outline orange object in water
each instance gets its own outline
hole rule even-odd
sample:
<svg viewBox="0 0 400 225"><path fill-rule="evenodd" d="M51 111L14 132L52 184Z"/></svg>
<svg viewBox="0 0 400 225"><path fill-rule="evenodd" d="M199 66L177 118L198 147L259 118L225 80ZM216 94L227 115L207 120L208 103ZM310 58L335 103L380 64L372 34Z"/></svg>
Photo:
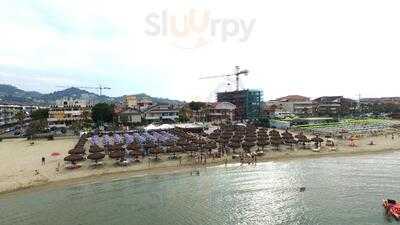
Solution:
<svg viewBox="0 0 400 225"><path fill-rule="evenodd" d="M400 204L395 201L391 200L387 199L389 200L384 200L384 201L383 205L385 209L386 209L388 214L392 216L398 220L400 219Z"/></svg>

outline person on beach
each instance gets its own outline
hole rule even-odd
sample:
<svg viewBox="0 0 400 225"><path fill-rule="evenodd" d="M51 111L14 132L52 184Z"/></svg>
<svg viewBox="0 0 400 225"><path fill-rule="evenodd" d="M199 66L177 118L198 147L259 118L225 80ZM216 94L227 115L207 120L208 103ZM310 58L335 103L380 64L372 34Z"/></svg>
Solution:
<svg viewBox="0 0 400 225"><path fill-rule="evenodd" d="M60 163L59 161L56 168L56 172L60 172Z"/></svg>
<svg viewBox="0 0 400 225"><path fill-rule="evenodd" d="M41 162L42 162L42 166L46 165L45 164L45 157L42 157Z"/></svg>

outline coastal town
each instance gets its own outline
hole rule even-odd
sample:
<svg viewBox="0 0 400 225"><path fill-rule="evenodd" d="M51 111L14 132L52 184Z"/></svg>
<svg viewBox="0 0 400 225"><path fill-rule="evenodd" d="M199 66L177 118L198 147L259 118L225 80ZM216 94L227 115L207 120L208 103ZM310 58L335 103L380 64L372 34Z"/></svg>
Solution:
<svg viewBox="0 0 400 225"><path fill-rule="evenodd" d="M181 102L174 104L153 101L149 98L139 98L134 95L124 95L120 102L98 102L85 95L78 98L62 98L47 106L41 105L16 105L6 104L0 105L1 136L0 153L4 160L0 176L0 192L7 192L45 184L82 178L90 178L118 173L165 173L173 171L187 171L192 174L200 172L199 168L209 166L236 163L252 165L262 161L280 160L292 158L331 155L359 154L395 150L400 144L400 113L400 97L351 99L340 96L324 96L313 99L299 95L290 95L276 99L266 101L262 90L238 89L234 91L216 93L216 102Z"/></svg>

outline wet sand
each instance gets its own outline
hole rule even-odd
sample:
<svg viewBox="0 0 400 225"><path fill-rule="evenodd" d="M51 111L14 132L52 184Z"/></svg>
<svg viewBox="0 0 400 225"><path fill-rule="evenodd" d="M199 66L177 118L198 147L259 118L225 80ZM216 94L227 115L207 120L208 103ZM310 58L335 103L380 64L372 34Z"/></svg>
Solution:
<svg viewBox="0 0 400 225"><path fill-rule="evenodd" d="M78 138L71 138L69 139L57 139L53 141L42 140L36 141L32 147L27 139L21 139L3 140L0 144L0 193L11 192L24 189L51 184L54 185L62 185L70 183L79 182L83 180L94 181L104 178L111 179L135 176L143 176L153 174L160 174L184 172L188 172L192 170L192 161L184 153L181 166L178 161L167 160L167 155L163 155L161 162L149 162L147 158L142 162L123 167L116 166L114 160L106 158L102 167L96 168L90 167L90 160L80 163L82 168L75 170L70 170L64 169L65 164L63 160L67 153L77 142ZM336 150L332 151L329 147L322 147L319 153L311 150L297 149L292 149L287 146L280 146L279 151L275 151L275 147L269 146L264 149L265 155L257 158L257 162L267 161L288 160L298 158L303 158L329 156L334 156L378 153L388 151L395 151L399 149L400 143L400 139L397 135L393 141L390 135L374 137L363 138L358 141L358 147L350 147L348 141L340 140L335 140L336 144ZM206 166L224 165L226 158L214 159L208 158ZM238 160L234 160L229 155L227 163L238 163ZM41 166L41 158L46 157L46 164ZM58 152L61 155L54 157L50 155L54 152ZM60 162L61 170L57 173L56 168ZM376 145L367 145L372 140ZM39 175L35 175L35 170L39 170Z"/></svg>

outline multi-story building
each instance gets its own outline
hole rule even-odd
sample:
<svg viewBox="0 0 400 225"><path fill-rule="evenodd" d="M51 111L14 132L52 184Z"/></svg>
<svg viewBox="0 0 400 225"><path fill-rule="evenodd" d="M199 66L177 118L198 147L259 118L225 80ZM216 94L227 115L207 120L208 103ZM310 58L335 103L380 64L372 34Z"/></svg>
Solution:
<svg viewBox="0 0 400 225"><path fill-rule="evenodd" d="M15 105L0 105L0 126L15 124L19 121L18 120L16 117L17 114L22 111L23 112L25 113L24 109L23 111L23 106Z"/></svg>
<svg viewBox="0 0 400 225"><path fill-rule="evenodd" d="M142 113L138 110L132 109L128 109L118 114L118 122L120 123L132 125L141 123L142 121Z"/></svg>
<svg viewBox="0 0 400 225"><path fill-rule="evenodd" d="M140 100L137 102L137 107L138 109L143 111L154 106L154 103L149 99L145 99L147 98Z"/></svg>
<svg viewBox="0 0 400 225"><path fill-rule="evenodd" d="M142 117L147 121L153 122L156 121L169 121L173 122L177 120L179 117L179 109L176 107L172 105L157 105L150 107L143 111Z"/></svg>
<svg viewBox="0 0 400 225"><path fill-rule="evenodd" d="M317 115L324 116L337 116L350 114L356 107L357 105L356 101L346 98L342 96L325 96L312 100L315 104L315 112Z"/></svg>
<svg viewBox="0 0 400 225"><path fill-rule="evenodd" d="M273 100L266 102L266 110L271 113L284 114L308 115L312 115L312 114L314 110L314 105L315 105L311 100L310 102L310 98L298 95L290 95L285 97L284 97Z"/></svg>
<svg viewBox="0 0 400 225"><path fill-rule="evenodd" d="M223 92L217 93L217 102L229 102L235 105L236 107L234 116L234 120L238 121L252 119L256 119L260 117L262 112L261 108L262 96L262 92L258 90L242 90L238 91L228 92Z"/></svg>
<svg viewBox="0 0 400 225"><path fill-rule="evenodd" d="M62 99L56 101L56 104L51 106L49 110L48 126L51 128L54 127L66 127L70 126L73 122L81 122L85 120L91 120L91 108L93 107L93 103L91 101L84 99Z"/></svg>
<svg viewBox="0 0 400 225"><path fill-rule="evenodd" d="M235 105L229 102L217 102L210 105L212 106L208 107L208 109L206 115L206 117L208 122L219 123L223 123L230 122L234 120L235 111L236 107Z"/></svg>
<svg viewBox="0 0 400 225"><path fill-rule="evenodd" d="M134 109L138 107L138 100L136 96L132 95L127 95L129 96L124 96L124 100L123 102L125 107L127 108Z"/></svg>

